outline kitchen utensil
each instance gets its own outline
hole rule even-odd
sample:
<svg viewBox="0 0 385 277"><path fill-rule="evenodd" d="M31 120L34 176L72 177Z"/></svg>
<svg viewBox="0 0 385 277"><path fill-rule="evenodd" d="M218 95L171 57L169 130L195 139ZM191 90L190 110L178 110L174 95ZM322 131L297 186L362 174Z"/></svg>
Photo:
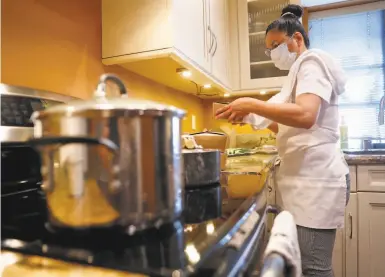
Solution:
<svg viewBox="0 0 385 277"><path fill-rule="evenodd" d="M205 132L194 133L189 135L193 136L197 144L202 146L205 149L218 149L222 152L224 152L227 146L227 138L226 134L218 132L217 132L203 131Z"/></svg>
<svg viewBox="0 0 385 277"><path fill-rule="evenodd" d="M171 221L180 216L182 211L182 192L183 184L181 148L181 120L185 112L176 108L148 101L129 99L124 85L120 79L113 75L107 74L101 76L99 84L92 100L71 102L66 105L55 106L33 114L34 130L35 139L29 140L31 144L38 147L42 157L43 188L46 195L50 222L54 227L81 228L120 226L130 232ZM108 99L105 92L108 81L116 83L122 96Z"/></svg>
<svg viewBox="0 0 385 277"><path fill-rule="evenodd" d="M204 186L216 183L218 183L220 178L220 150L195 149L193 150L182 150L183 155L184 165L185 187L193 187Z"/></svg>

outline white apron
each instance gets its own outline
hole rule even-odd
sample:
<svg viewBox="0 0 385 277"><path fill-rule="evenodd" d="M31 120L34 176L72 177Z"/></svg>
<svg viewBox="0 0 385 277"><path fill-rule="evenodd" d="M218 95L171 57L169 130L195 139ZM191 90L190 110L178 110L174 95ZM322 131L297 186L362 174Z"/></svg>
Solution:
<svg viewBox="0 0 385 277"><path fill-rule="evenodd" d="M338 111L337 100L333 104L329 104L322 102L316 123L312 128L308 129L297 128L278 124L277 145L279 155L281 159L280 169L277 175L277 188L280 192L284 209L292 213L294 217L296 224L304 227L320 229L328 229L343 228L344 224L344 215L346 203L346 193L347 187L346 180L346 176L349 172L348 166L341 151L337 149L337 145L339 137L338 132L325 127L320 127L326 120L336 120L327 117L329 114L334 115ZM295 82L289 102L295 103L295 96L296 82Z"/></svg>

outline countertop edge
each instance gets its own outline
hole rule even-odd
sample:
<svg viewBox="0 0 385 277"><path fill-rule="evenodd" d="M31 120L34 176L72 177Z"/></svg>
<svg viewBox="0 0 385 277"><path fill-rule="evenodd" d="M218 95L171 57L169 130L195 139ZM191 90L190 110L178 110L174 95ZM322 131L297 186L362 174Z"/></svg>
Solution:
<svg viewBox="0 0 385 277"><path fill-rule="evenodd" d="M369 155L351 154L345 154L345 159L349 166L350 165L382 165L380 164L385 165L385 155Z"/></svg>

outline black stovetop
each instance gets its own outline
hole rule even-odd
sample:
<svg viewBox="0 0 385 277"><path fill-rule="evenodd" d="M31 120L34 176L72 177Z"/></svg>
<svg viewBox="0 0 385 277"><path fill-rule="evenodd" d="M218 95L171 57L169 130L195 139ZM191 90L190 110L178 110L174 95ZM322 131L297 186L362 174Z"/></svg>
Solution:
<svg viewBox="0 0 385 277"><path fill-rule="evenodd" d="M267 200L265 189L245 200L231 199L227 196L226 189L218 184L205 188L185 190L185 210L183 216L179 220L156 229L151 229L131 235L124 234L119 230L112 229L106 230L87 230L81 232L61 229L57 230L48 225L45 218L44 198L36 183L30 182L27 190L24 182L23 189L17 192L13 191L6 195L2 192L2 215L11 214L2 224L2 249L14 251L26 254L45 256L78 263L104 267L131 272L136 272L151 276L174 276L175 272L180 276L234 276L251 268L257 251L261 251L261 242L264 241ZM11 207L21 209L17 206L26 198L35 200L27 202L29 206L18 213L7 211ZM33 206L37 201L40 208L27 212L28 208Z"/></svg>

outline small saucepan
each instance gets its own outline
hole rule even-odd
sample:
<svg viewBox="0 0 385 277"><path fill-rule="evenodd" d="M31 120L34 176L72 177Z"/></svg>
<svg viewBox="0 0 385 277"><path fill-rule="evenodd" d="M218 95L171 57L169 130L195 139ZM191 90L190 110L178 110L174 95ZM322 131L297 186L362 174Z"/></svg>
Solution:
<svg viewBox="0 0 385 277"><path fill-rule="evenodd" d="M192 150L182 150L183 157L184 163L184 167L185 187L196 187L207 186L219 183L220 179L220 150L198 149L194 149Z"/></svg>

